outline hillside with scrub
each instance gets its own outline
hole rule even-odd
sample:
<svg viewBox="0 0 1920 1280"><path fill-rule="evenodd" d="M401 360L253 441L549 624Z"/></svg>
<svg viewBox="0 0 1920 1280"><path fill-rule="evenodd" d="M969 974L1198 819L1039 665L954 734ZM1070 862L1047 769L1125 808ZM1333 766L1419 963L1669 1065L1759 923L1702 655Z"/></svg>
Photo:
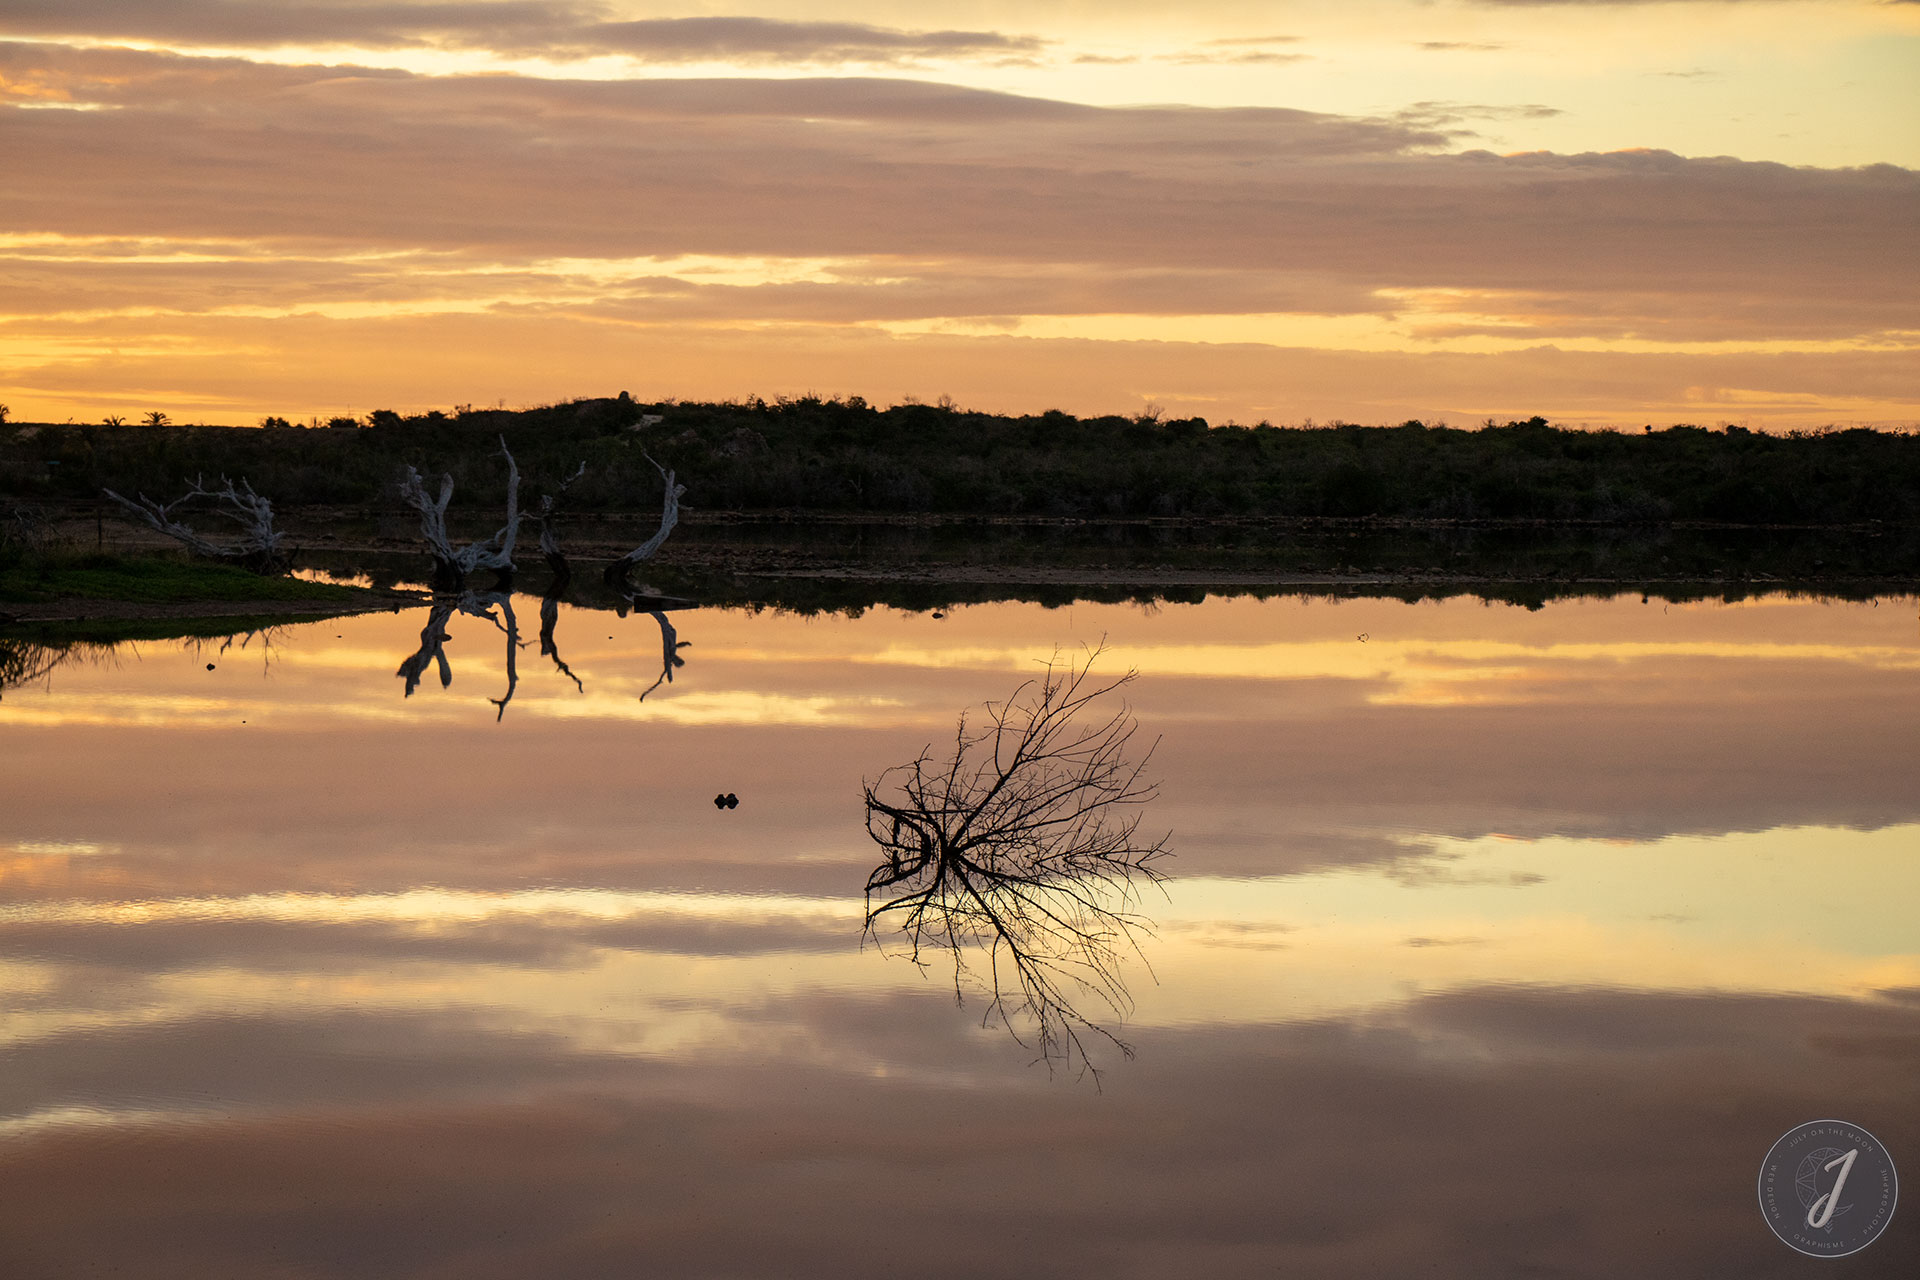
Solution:
<svg viewBox="0 0 1920 1280"><path fill-rule="evenodd" d="M389 503L406 468L454 477L453 511L497 510L501 499L500 440L512 450L531 493L553 486L586 463L567 500L573 510L619 512L658 509L661 466L675 470L695 511L1207 520L1224 518L1640 523L1697 522L1762 525L1920 524L1920 435L1858 428L1776 434L1681 424L1632 432L1565 429L1538 418L1467 429L1431 425L1290 427L1226 425L1149 416L1081 418L1057 411L1013 417L917 403L877 409L860 399L641 404L623 395L520 410L466 410L407 416L388 411L306 428L271 419L257 428L140 423L0 425L0 496L17 503L95 498L105 488L160 496L177 493L200 476L242 476L279 506L375 508Z"/></svg>

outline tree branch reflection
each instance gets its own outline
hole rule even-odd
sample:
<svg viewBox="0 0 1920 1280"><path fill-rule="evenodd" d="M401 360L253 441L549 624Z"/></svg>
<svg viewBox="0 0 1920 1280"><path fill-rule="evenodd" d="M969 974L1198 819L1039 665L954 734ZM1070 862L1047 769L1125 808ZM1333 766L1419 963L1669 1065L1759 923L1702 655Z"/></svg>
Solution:
<svg viewBox="0 0 1920 1280"><path fill-rule="evenodd" d="M680 656L679 650L691 646L691 642L679 640L676 629L664 609L655 606L661 602L660 598L630 592L623 593L616 607L616 614L624 619L630 612L647 614L655 620L660 630L662 643L662 673L638 698L642 702L663 684L672 684L675 670L685 666L686 660Z"/></svg>
<svg viewBox="0 0 1920 1280"><path fill-rule="evenodd" d="M505 666L508 685L502 698L488 700L497 707L496 723L501 719L517 688L517 650L525 644L521 641L510 594L498 591L484 592L466 591L457 596L445 595L435 597L429 609L428 621L421 633L421 645L417 651L402 661L395 675L405 680L405 697L413 694L428 667L437 665L440 684L444 689L452 683L452 669L443 647L451 638L445 627L455 612L487 620L506 636Z"/></svg>
<svg viewBox="0 0 1920 1280"><path fill-rule="evenodd" d="M988 703L975 719L962 715L951 752L936 760L931 749L864 786L868 833L886 856L867 881L865 933L883 947L897 935L917 965L929 949L953 953L956 999L970 982L985 989L988 1021L996 1017L1047 1064L1099 1077L1087 1052L1088 1037L1102 1038L1128 1057L1133 1050L1097 1018L1123 1019L1134 1007L1121 969L1151 925L1137 910L1141 889L1164 879L1155 864L1168 853L1169 834L1149 841L1139 833L1145 807L1158 792L1143 776L1154 747L1129 760L1137 723L1125 703L1106 714L1091 705L1133 680L1132 672L1104 684L1090 679L1097 650L1078 666L1056 659L1003 703Z"/></svg>

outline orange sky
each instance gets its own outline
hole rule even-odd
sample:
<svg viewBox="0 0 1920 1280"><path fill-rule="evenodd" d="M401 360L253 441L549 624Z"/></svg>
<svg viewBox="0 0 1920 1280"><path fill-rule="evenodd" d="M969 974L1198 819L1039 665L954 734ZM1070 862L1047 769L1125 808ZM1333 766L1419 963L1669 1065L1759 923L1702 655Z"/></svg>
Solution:
<svg viewBox="0 0 1920 1280"><path fill-rule="evenodd" d="M943 7L938 26L897 3L766 4L716 17L638 3L20 0L0 14L0 396L17 420L89 420L161 409L177 419L225 422L632 392L641 399L859 393L882 405L912 396L1001 411L1135 412L1149 402L1221 421L1476 419L1542 413L1567 422L1736 421L1761 426L1920 420L1920 75L1920 5L1850 0L1686 0L1657 4L1498 0L1169 6L978 3Z"/></svg>

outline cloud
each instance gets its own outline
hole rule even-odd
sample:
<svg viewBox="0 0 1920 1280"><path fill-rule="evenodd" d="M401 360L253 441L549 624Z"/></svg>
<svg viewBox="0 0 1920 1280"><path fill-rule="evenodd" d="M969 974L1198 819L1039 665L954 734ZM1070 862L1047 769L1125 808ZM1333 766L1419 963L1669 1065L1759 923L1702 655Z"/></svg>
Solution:
<svg viewBox="0 0 1920 1280"><path fill-rule="evenodd" d="M1551 105L1423 102L1388 120L1278 109L1106 108L915 81L882 78L549 80L518 76L443 76L20 43L0 45L0 96L54 110L2 110L10 164L60 179L0 188L0 229L42 239L1 250L14 288L1 305L36 334L28 350L74 349L66 314L261 309L253 324L309 308L336 316L462 310L616 322L815 326L928 323L1014 326L1023 316L1334 316L1402 323L1404 343L1875 341L1908 346L1920 268L1906 251L1920 207L1920 174L1889 165L1824 170L1657 152L1504 155L1449 151L1474 120L1548 117ZM672 265L685 258L814 264L780 279L721 278ZM14 360L16 387L76 385L81 366ZM1428 374L1432 407L1457 408L1453 373ZM1086 378L1107 362L1087 348L1053 348ZM115 322L125 374L139 367L134 331ZM826 339L845 350L882 341L869 333ZM1645 384L1629 414L1667 395ZM1311 334L1263 339L1271 346L1312 345ZM891 347L920 361L947 346ZM1682 387L1720 378L1705 364ZM1231 362L1296 358L1218 353ZM1132 336L1178 338L1139 324ZM1505 364L1549 367L1547 354Z"/></svg>
<svg viewBox="0 0 1920 1280"><path fill-rule="evenodd" d="M1652 152L1573 155L1436 154L1446 135L1422 122L1363 120L1276 109L1096 108L902 80L671 80L595 83L488 77L417 78L115 52L77 53L14 45L0 51L8 79L118 111L15 113L9 146L20 170L63 174L59 188L12 186L0 198L7 225L84 234L308 238L394 248L601 256L681 253L965 257L1146 267L1318 271L1385 287L1721 289L1785 297L1920 276L1901 249L1920 199L1920 175L1890 166L1826 171ZM1423 121L1446 121L1477 111L1541 115L1549 106L1478 108L1423 103Z"/></svg>
<svg viewBox="0 0 1920 1280"><path fill-rule="evenodd" d="M486 3L262 4L230 0L180 0L131 6L106 0L19 0L0 12L0 34L150 40L180 46L267 48L289 45L333 45L371 49L431 46L483 49L506 55L580 58L617 54L658 62L721 61L819 63L909 61L934 58L1009 57L1036 53L1045 43L1035 38L976 31L911 31L849 22L791 21L753 17L707 17L608 21L601 6L509 0Z"/></svg>
<svg viewBox="0 0 1920 1280"><path fill-rule="evenodd" d="M651 61L701 61L888 62L917 59L1029 55L1041 51L1046 43L1036 38L977 31L905 31L844 22L796 22L744 17L717 17L608 22L584 25L575 32L518 47L507 43L506 51L590 55L619 52Z"/></svg>
<svg viewBox="0 0 1920 1280"><path fill-rule="evenodd" d="M1395 112L1393 117L1415 128L1440 129L1471 119L1493 120L1544 119L1565 115L1563 110L1538 103L1504 104L1475 104L1440 101L1421 101ZM1470 132L1463 132L1462 136L1472 136Z"/></svg>
<svg viewBox="0 0 1920 1280"><path fill-rule="evenodd" d="M1330 1277L1582 1274L1789 1276L1795 1261L1759 1223L1751 1189L1762 1154L1781 1130L1846 1096L1897 1153L1920 1125L1910 1090L1917 1011L1888 1002L1533 988L1470 987L1347 1016L1269 1025L1145 1031L1137 1058L1107 1073L1104 1093L1048 1081L935 987L911 994L803 993L762 1010L764 1040L720 1058L623 1057L449 1017L202 1020L50 1044L21 1057L7 1089L111 1102L225 1104L198 1123L131 1124L109 1134L75 1125L9 1139L0 1160L0 1254L19 1275L119 1269L159 1278L243 1273L266 1253L306 1276L598 1277L613 1274L868 1275L899 1268L904 1242L937 1242L913 1256L914 1271L940 1280L1029 1274L1028 1237L1050 1243L1050 1274L1272 1275L1276 1267ZM1898 1218L1868 1257L1897 1258L1915 1239ZM754 1061L770 1042L782 1050L777 1071ZM887 1205L888 1231L872 1231L874 1205Z"/></svg>
<svg viewBox="0 0 1920 1280"><path fill-rule="evenodd" d="M1757 6L1771 4L1780 4L1783 0L1470 0L1476 4L1497 7L1530 8L1542 8L1565 7L1571 8L1618 7L1674 3L1689 3ZM1897 2L1910 2L1910 0L1897 0Z"/></svg>
<svg viewBox="0 0 1920 1280"><path fill-rule="evenodd" d="M1423 41L1414 43L1415 48L1430 52L1492 52L1507 49L1509 45L1502 43L1466 42L1454 41Z"/></svg>
<svg viewBox="0 0 1920 1280"><path fill-rule="evenodd" d="M1160 60L1180 65L1282 65L1312 60L1313 54L1285 53L1266 50L1252 50L1236 52L1215 52L1208 49L1174 55L1161 55Z"/></svg>

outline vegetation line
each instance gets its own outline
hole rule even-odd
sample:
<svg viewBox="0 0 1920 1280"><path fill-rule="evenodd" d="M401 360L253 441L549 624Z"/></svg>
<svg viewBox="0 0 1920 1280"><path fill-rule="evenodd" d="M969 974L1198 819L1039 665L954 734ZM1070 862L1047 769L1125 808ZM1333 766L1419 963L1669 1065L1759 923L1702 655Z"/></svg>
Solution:
<svg viewBox="0 0 1920 1280"><path fill-rule="evenodd" d="M860 399L641 404L623 395L522 410L470 410L405 417L387 410L331 427L300 428L272 418L263 429L136 424L0 425L0 498L22 501L94 498L104 489L172 493L202 474L242 476L280 505L392 506L406 467L452 472L456 509L498 501L497 458L502 437L535 487L556 484L587 462L568 499L576 511L657 511L660 478L648 455L677 472L693 507L747 513L1009 516L1091 519L1224 518L1647 523L1699 521L1752 525L1920 524L1920 435L1861 428L1775 435L1683 425L1632 433L1562 429L1537 418L1469 430L1411 422L1395 426L1211 426L1204 420L974 413L946 405L870 406Z"/></svg>

